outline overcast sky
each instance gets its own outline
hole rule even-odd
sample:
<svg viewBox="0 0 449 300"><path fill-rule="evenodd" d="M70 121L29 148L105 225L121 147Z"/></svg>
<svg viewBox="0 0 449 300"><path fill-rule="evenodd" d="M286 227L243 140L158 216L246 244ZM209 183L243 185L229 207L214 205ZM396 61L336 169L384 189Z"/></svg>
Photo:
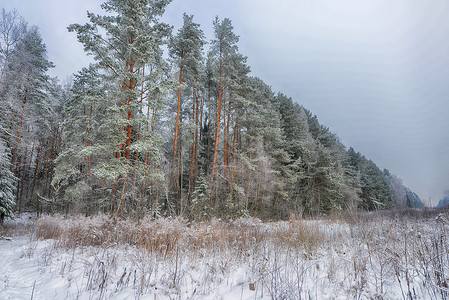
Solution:
<svg viewBox="0 0 449 300"><path fill-rule="evenodd" d="M449 1L443 0L422 1L418 0L278 0L175 0L169 6L163 19L178 29L182 21L183 12L195 15L194 21L201 24L209 41L213 37L212 21L215 16L230 18L240 39L239 45L241 53L247 56L253 75L261 78L277 92L282 92L315 113L321 122L335 132L347 147L351 146L379 165L397 175L428 204L430 198L435 205L444 193L449 192ZM30 24L38 26L48 49L49 58L57 65L50 73L63 79L90 63L73 33L68 33L66 28L69 24L87 22L86 11L101 12L99 5L104 1L94 0L3 0L0 7L9 10L16 8Z"/></svg>

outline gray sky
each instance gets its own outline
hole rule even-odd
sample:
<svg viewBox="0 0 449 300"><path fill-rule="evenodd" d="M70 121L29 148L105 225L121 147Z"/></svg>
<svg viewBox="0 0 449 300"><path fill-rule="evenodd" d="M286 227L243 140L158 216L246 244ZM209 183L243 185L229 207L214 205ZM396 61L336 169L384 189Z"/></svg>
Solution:
<svg viewBox="0 0 449 300"><path fill-rule="evenodd" d="M175 0L169 6L163 19L178 28L182 21L182 13L195 14L194 20L202 25L208 40L212 39L212 20L218 14L220 18L229 17L233 22L235 31L241 38L239 45L242 53L247 56L253 75L261 78L276 91L283 92L316 114L321 122L336 132L346 146L352 146L368 158L402 178L406 186L418 193L426 204L435 204L449 189L449 2L445 0L422 1L418 0L278 0ZM38 26L48 49L49 57L57 66L50 73L63 79L89 63L74 34L67 32L66 27L72 23L85 23L87 10L100 13L100 0L11 0L1 2L0 7L9 10L15 7L28 22Z"/></svg>

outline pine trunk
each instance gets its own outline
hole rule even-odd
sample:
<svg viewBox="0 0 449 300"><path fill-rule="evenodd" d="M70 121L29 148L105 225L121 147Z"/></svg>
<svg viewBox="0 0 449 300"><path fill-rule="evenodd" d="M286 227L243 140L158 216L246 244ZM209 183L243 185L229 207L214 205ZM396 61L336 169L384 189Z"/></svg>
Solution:
<svg viewBox="0 0 449 300"><path fill-rule="evenodd" d="M28 151L28 145L26 145L25 148L25 152L23 158L22 169L21 173L22 174L18 174L17 178L18 176L20 184L20 188L18 188L19 191L17 199L23 202L23 194L25 187L27 183L26 178L26 170ZM20 169L19 168L19 172L20 173Z"/></svg>
<svg viewBox="0 0 449 300"><path fill-rule="evenodd" d="M196 91L196 85L195 85L193 94L194 98L192 102L193 103L192 114L192 120L195 120L195 131L192 135L192 143L190 151L190 157L189 188L189 201L190 201L192 193L193 193L194 181L195 180L194 175L195 157L196 141L198 133L198 99Z"/></svg>
<svg viewBox="0 0 449 300"><path fill-rule="evenodd" d="M195 98L196 104L195 125L195 137L194 141L195 143L194 152L193 181L193 186L194 186L197 177L198 165L198 151L199 137L199 133L201 129L201 123L199 120L199 112L200 114L199 106L200 104L198 100L198 96L197 94ZM201 115L202 113L202 107L201 109ZM193 187L192 188L192 193L193 191ZM201 102L202 104L202 99Z"/></svg>
<svg viewBox="0 0 449 300"><path fill-rule="evenodd" d="M22 211L22 205L20 197L19 199L19 194L22 187L23 182L20 177L20 166L22 158L21 156L18 156L14 172L15 175L18 179L16 191L16 196L17 202L16 204L20 214Z"/></svg>
<svg viewBox="0 0 449 300"><path fill-rule="evenodd" d="M30 182L28 182L31 176L31 167L33 159L34 151L35 147L33 142L33 146L31 151L30 158L28 166L28 171L26 172L27 176L27 186L25 196L26 199L29 199L29 196Z"/></svg>
<svg viewBox="0 0 449 300"><path fill-rule="evenodd" d="M232 199L233 185L233 172L234 164L235 152L236 140L238 124L238 117L235 122L233 137L233 142L231 158L231 162L230 179L230 193Z"/></svg>
<svg viewBox="0 0 449 300"><path fill-rule="evenodd" d="M231 115L231 97L230 95L228 106L228 110L226 126L225 133L224 157L224 178L226 178L227 174L228 162L228 158L229 138L229 131Z"/></svg>
<svg viewBox="0 0 449 300"><path fill-rule="evenodd" d="M93 105L92 107L92 103L90 106L89 119L89 121L87 129L87 147L90 147L90 141L91 127L90 127L92 123L91 124ZM88 180L90 186L91 170L91 156L89 153L88 158Z"/></svg>
<svg viewBox="0 0 449 300"><path fill-rule="evenodd" d="M27 101L27 97L25 95L22 103L21 112L21 113L16 137L15 144L12 156L11 165L11 171L14 165L17 153L18 145L20 139L21 131L23 123L23 119L25 106ZM25 94L27 94L27 90L25 90Z"/></svg>
<svg viewBox="0 0 449 300"><path fill-rule="evenodd" d="M220 58L219 79L219 90L217 118L217 124L215 141L214 154L214 158L212 168L212 176L211 178L213 179L217 161L218 148L220 131L221 116L222 100L222 54L220 50Z"/></svg>
<svg viewBox="0 0 449 300"><path fill-rule="evenodd" d="M35 161L35 168L34 172L33 181L31 189L31 193L34 197L34 190L38 173L39 164L40 158L41 147L39 144ZM39 203L36 197L36 210L38 217L39 215Z"/></svg>
<svg viewBox="0 0 449 300"><path fill-rule="evenodd" d="M181 55L180 71L179 78L178 98L177 103L177 111L175 127L174 147L173 154L173 167L175 164L175 159L177 155L177 151L178 133L180 116L181 102L181 86L182 82L183 64L183 56Z"/></svg>
<svg viewBox="0 0 449 300"><path fill-rule="evenodd" d="M52 135L50 135L49 138L47 150L46 160L45 165L45 170L44 177L46 181L45 183L45 187L49 186L48 185L48 171L50 167L50 158L52 143ZM45 191L42 192L45 194ZM53 127L54 126L50 127L53 128Z"/></svg>
<svg viewBox="0 0 449 300"><path fill-rule="evenodd" d="M181 86L182 82L183 64L183 54L181 53L180 61L179 84L178 90L177 109L175 128L174 144L173 149L173 155L172 168L171 170L172 174L170 177L170 182L169 186L171 187L172 185L174 173L175 168L178 149L178 135L180 118L181 104ZM179 167L178 165L178 170L176 179L176 186L177 188L176 193L178 196L179 192L179 188L178 190L179 182L179 178L178 180L179 172ZM170 206L171 199L169 199L168 200ZM169 191L169 198L171 193ZM179 162L178 160L178 164L179 166Z"/></svg>
<svg viewBox="0 0 449 300"><path fill-rule="evenodd" d="M132 131L133 127L130 123L133 118L133 113L131 108L129 108L127 112L127 117L128 123L126 133L125 151L124 155L127 160L131 159L130 158L130 149L132 138ZM136 85L134 81L135 80L130 79L128 83L128 88L131 94ZM129 72L134 75L134 71L135 61L131 58L129 65ZM127 102L127 106L130 107L133 103L133 99L130 95ZM135 43L132 39L131 44Z"/></svg>

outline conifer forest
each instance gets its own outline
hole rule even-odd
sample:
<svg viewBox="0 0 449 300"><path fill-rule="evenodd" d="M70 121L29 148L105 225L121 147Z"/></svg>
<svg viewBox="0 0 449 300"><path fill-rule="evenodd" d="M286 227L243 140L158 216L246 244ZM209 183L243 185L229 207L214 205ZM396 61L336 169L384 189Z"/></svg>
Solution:
<svg viewBox="0 0 449 300"><path fill-rule="evenodd" d="M54 66L48 57L45 43L37 27L30 24L15 11L1 10L0 26L0 212L2 221L15 213L30 212L41 214L80 214L88 216L99 214L137 219L181 216L191 220L228 219L250 216L265 220L280 220L292 217L315 217L346 211L369 211L401 207L423 207L419 197L386 169L382 170L372 161L348 145L343 145L336 134L319 122L318 117L295 99L271 89L270 84L250 74L246 54L239 51L239 38L230 19L217 17L208 24L197 24L193 15L184 14L182 27L178 30L160 20L170 0L106 0L102 6L103 14L88 13L89 22L82 24L71 24L68 29L95 61L72 76L72 81L64 83L48 75L48 70ZM206 40L201 26L213 26L214 38Z"/></svg>
<svg viewBox="0 0 449 300"><path fill-rule="evenodd" d="M238 299L242 300L361 299L449 299L449 195L447 189L449 141L447 136L449 41L449 5L448 1L328 0L319 1L287 0L275 2L267 0L23 0L0 3L0 299L132 299L177 300Z"/></svg>

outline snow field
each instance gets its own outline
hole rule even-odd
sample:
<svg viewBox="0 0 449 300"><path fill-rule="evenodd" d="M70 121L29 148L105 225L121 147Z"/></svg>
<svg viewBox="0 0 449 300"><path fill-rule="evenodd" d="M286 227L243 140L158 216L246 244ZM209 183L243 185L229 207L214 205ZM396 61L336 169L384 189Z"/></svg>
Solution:
<svg viewBox="0 0 449 300"><path fill-rule="evenodd" d="M12 240L0 240L0 299L49 299L446 299L448 295L449 259L449 245L447 239L449 225L447 214L426 218L374 215L367 215L353 220L292 220L285 222L263 223L256 219L241 219L231 222L217 220L201 223L191 223L182 219L143 220L139 223L128 220L112 220L105 216L86 217L44 217L32 223L33 229L31 237L20 235Z"/></svg>

